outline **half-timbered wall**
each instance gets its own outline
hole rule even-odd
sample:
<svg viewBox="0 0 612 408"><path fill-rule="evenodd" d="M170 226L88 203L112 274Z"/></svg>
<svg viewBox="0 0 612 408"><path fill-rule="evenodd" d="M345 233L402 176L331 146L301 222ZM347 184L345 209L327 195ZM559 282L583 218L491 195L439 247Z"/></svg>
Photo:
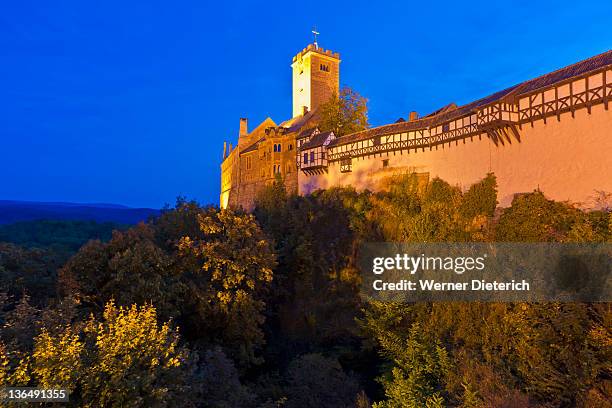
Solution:
<svg viewBox="0 0 612 408"><path fill-rule="evenodd" d="M345 185L376 190L383 188L390 175L410 171L429 173L430 177L439 177L465 188L493 171L498 177L500 205L509 205L514 194L540 189L551 198L586 204L597 190L612 192L612 115L608 107L612 94L612 70L607 69L577 78L571 78L544 89L538 89L504 101L496 101L458 118L431 127L373 137L340 145L332 145L327 150L327 174L299 174L299 193L304 194L319 188ZM384 168L382 160L388 160Z"/></svg>
<svg viewBox="0 0 612 408"><path fill-rule="evenodd" d="M322 167L327 167L326 149L322 146L321 146L310 149L302 150L300 156L300 170L305 171L312 169Z"/></svg>

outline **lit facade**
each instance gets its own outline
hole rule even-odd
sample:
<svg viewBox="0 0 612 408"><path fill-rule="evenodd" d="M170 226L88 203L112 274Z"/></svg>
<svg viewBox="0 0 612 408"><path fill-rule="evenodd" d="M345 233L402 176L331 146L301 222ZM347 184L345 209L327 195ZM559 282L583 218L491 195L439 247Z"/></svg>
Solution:
<svg viewBox="0 0 612 408"><path fill-rule="evenodd" d="M539 189L552 199L571 202L589 207L599 191L612 192L612 116L609 107L612 96L612 50L599 55L501 91L463 106L449 105L421 118L411 115L411 119L336 138L334 134L320 137L316 125L316 109L324 98L317 96L315 104L309 97L328 94L312 92L314 79L305 79L299 75L312 76L312 60L305 65L311 68L296 75L296 57L293 64L294 80L293 92L294 114L303 106L313 108L303 126L282 134L296 147L293 159L295 170L287 187L300 194L307 194L317 189L344 186L374 190L385 189L396 174L415 172L430 178L439 177L464 189L491 172L497 175L500 206L508 206L514 195ZM253 201L231 200L227 203L251 208ZM310 83L310 92L304 93L303 82ZM230 191L241 182L232 178L231 186ZM328 77L337 83L335 74ZM222 166L230 167L226 158Z"/></svg>

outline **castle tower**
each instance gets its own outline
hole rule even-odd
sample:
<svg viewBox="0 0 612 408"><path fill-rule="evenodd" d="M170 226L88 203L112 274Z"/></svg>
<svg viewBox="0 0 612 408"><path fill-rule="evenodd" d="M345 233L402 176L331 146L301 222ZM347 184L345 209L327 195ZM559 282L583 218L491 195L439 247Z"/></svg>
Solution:
<svg viewBox="0 0 612 408"><path fill-rule="evenodd" d="M339 73L340 55L329 50L325 50L318 47L317 42L310 44L293 58L293 62L291 66L293 71L293 117L302 115L307 111L311 111L315 109L330 98L334 93L338 94L339 90Z"/></svg>

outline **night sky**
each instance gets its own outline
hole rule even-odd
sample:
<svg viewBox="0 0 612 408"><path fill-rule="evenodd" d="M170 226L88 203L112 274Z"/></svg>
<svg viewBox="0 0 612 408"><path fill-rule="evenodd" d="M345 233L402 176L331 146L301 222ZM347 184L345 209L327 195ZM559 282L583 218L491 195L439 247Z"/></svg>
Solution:
<svg viewBox="0 0 612 408"><path fill-rule="evenodd" d="M392 122L414 109L423 115L451 102L462 104L612 48L612 1L446 2L334 2L284 1L280 2L126 1L5 1L0 14L0 199L115 203L133 206L159 207L181 194L204 203L218 203L220 164L223 140L236 141L240 116L248 116L251 130L269 115L277 124L291 116L291 57L312 41L311 26L317 25L320 45L341 53L341 85L348 85L369 99L370 121L374 126Z"/></svg>

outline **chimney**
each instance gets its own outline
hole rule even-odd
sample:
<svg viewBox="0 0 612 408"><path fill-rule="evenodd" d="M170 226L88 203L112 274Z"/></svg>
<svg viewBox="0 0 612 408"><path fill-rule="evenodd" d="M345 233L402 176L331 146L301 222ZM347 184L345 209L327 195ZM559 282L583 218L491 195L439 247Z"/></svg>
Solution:
<svg viewBox="0 0 612 408"><path fill-rule="evenodd" d="M411 111L409 115L409 122L411 122L417 120L419 117L418 113L415 111Z"/></svg>
<svg viewBox="0 0 612 408"><path fill-rule="evenodd" d="M232 143L230 143L229 146L229 152L230 154L233 148Z"/></svg>
<svg viewBox="0 0 612 408"><path fill-rule="evenodd" d="M246 118L240 118L240 122L239 137L246 136L248 133L248 119Z"/></svg>
<svg viewBox="0 0 612 408"><path fill-rule="evenodd" d="M223 146L223 158L224 160L227 156L227 143L228 142L224 141Z"/></svg>

